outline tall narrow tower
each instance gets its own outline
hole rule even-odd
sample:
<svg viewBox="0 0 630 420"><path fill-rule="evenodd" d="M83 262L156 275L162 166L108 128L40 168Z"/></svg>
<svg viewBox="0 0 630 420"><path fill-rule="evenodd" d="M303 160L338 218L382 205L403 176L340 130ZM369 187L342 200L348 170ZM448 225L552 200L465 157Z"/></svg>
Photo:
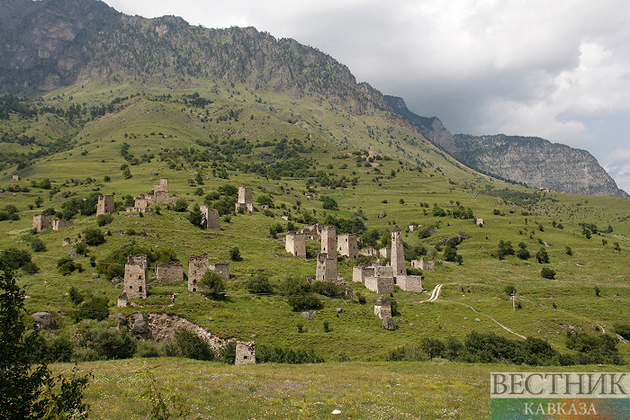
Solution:
<svg viewBox="0 0 630 420"><path fill-rule="evenodd" d="M407 273L404 252L404 248L402 240L401 229L397 225L392 229L391 248L391 265L393 269L393 276L395 277L399 275L406 275Z"/></svg>
<svg viewBox="0 0 630 420"><path fill-rule="evenodd" d="M337 239L336 230L335 226L324 226L321 232L321 253L327 254L329 258L337 259Z"/></svg>

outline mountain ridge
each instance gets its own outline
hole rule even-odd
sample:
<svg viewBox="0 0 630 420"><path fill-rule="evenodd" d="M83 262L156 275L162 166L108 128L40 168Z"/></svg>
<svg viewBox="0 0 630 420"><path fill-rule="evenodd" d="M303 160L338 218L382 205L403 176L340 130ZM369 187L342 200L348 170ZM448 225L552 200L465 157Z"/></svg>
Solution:
<svg viewBox="0 0 630 420"><path fill-rule="evenodd" d="M464 134L451 134L437 117L428 118L419 116L408 109L403 99L386 95L385 98L395 111L418 129L425 137L463 163L472 168L536 188L546 188L566 193L623 197L630 197L626 192L618 188L617 184L588 151L549 141L538 137L508 136L503 134L479 136Z"/></svg>

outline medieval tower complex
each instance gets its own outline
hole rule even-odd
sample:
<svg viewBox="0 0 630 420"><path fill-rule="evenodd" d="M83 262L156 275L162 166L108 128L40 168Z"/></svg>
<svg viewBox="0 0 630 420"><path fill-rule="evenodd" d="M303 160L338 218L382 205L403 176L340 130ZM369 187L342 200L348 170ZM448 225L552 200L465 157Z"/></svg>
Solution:
<svg viewBox="0 0 630 420"><path fill-rule="evenodd" d="M148 273L147 256L143 254L139 255L130 255L125 265L123 290L130 299L146 298L147 294L147 277Z"/></svg>
<svg viewBox="0 0 630 420"><path fill-rule="evenodd" d="M404 250L402 239L401 230L398 226L394 226L392 230L391 247L391 265L393 269L393 276L406 275L407 273L406 265L405 261Z"/></svg>

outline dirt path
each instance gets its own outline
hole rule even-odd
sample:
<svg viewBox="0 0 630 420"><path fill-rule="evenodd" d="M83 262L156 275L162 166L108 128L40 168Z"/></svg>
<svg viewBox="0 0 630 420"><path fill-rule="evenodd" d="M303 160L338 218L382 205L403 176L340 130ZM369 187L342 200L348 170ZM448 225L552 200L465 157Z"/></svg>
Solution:
<svg viewBox="0 0 630 420"><path fill-rule="evenodd" d="M437 300L440 294L443 284L438 284L433 290L429 298L429 299L420 302L418 303L434 302Z"/></svg>

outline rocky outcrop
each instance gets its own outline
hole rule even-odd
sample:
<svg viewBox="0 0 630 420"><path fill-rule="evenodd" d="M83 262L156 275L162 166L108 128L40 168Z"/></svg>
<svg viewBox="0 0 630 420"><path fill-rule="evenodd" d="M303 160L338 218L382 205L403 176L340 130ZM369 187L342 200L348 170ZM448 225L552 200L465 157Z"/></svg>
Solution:
<svg viewBox="0 0 630 420"><path fill-rule="evenodd" d="M37 326L42 329L58 329L58 324L53 315L48 312L37 312L33 314L32 313L32 317Z"/></svg>
<svg viewBox="0 0 630 420"><path fill-rule="evenodd" d="M460 134L454 136L456 149L452 154L461 161L474 168L537 188L547 188L562 192L598 196L609 196L628 197L628 194L618 188L615 182L588 151L550 142L540 138L499 135L489 136L475 136Z"/></svg>
<svg viewBox="0 0 630 420"><path fill-rule="evenodd" d="M221 349L230 341L234 339L226 340L214 335L198 325L184 318L174 315L170 315L162 313L152 313L148 315L148 326L150 330L152 338L157 341L167 340L172 339L176 331L181 328L185 329L195 334L204 340L215 354L218 354Z"/></svg>
<svg viewBox="0 0 630 420"><path fill-rule="evenodd" d="M556 144L540 138L499 135L487 136L475 136L463 134L452 135L436 117L428 118L419 116L409 111L402 97L384 96L394 111L415 126L425 137L463 163L473 168L486 173L537 188L545 188L562 192L587 195L628 197L627 193L619 189L614 181L589 152L560 144Z"/></svg>

